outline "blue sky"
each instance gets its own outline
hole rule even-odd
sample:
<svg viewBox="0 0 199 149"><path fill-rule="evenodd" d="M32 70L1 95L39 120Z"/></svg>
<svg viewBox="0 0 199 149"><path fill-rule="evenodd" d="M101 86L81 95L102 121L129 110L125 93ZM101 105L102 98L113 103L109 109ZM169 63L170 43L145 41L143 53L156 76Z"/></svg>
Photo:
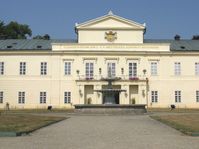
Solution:
<svg viewBox="0 0 199 149"><path fill-rule="evenodd" d="M33 32L33 36L39 34L43 34L48 33L52 38L59 39L67 39L76 38L76 35L74 31L74 25L76 22L80 23L106 14L110 10L112 10L114 14L133 20L140 23L146 23L147 27L147 31L144 38L157 39L172 39L175 34L180 34L182 38L186 39L190 39L192 35L199 34L199 16L198 12L199 6L199 0L0 0L0 20L3 20L6 24L10 21L16 21L20 23L29 25Z"/></svg>

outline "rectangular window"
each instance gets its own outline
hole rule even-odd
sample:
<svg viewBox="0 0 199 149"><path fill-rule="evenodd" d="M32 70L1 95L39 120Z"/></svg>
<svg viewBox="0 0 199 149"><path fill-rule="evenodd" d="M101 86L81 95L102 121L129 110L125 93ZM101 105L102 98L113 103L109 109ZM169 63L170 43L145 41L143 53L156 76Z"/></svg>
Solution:
<svg viewBox="0 0 199 149"><path fill-rule="evenodd" d="M18 103L20 104L24 104L25 102L25 92L18 92Z"/></svg>
<svg viewBox="0 0 199 149"><path fill-rule="evenodd" d="M46 99L47 93L45 92L40 92L40 104L45 104L46 103Z"/></svg>
<svg viewBox="0 0 199 149"><path fill-rule="evenodd" d="M129 63L129 77L131 78L132 77L136 77L137 75L137 63Z"/></svg>
<svg viewBox="0 0 199 149"><path fill-rule="evenodd" d="M40 68L41 72L41 75L47 75L47 62L41 62L41 70Z"/></svg>
<svg viewBox="0 0 199 149"><path fill-rule="evenodd" d="M71 75L71 62L65 62L65 75Z"/></svg>
<svg viewBox="0 0 199 149"><path fill-rule="evenodd" d="M85 67L86 66L85 70L86 68L86 79L93 79L94 73L94 64L92 63L86 63Z"/></svg>
<svg viewBox="0 0 199 149"><path fill-rule="evenodd" d="M181 91L175 91L175 100L176 104L177 102L181 102Z"/></svg>
<svg viewBox="0 0 199 149"><path fill-rule="evenodd" d="M71 103L71 92L64 92L64 103Z"/></svg>
<svg viewBox="0 0 199 149"><path fill-rule="evenodd" d="M197 90L196 93L196 102L199 102L199 90Z"/></svg>
<svg viewBox="0 0 199 149"><path fill-rule="evenodd" d="M3 75L4 73L4 62L0 62L0 75Z"/></svg>
<svg viewBox="0 0 199 149"><path fill-rule="evenodd" d="M26 62L20 62L20 75L25 75L26 73Z"/></svg>
<svg viewBox="0 0 199 149"><path fill-rule="evenodd" d="M154 102L157 103L158 101L158 91L151 91L151 100L154 104Z"/></svg>
<svg viewBox="0 0 199 149"><path fill-rule="evenodd" d="M157 62L151 62L151 75L157 75Z"/></svg>
<svg viewBox="0 0 199 149"><path fill-rule="evenodd" d="M174 72L175 70L175 75L181 75L181 63L179 62L175 62L174 66L175 64Z"/></svg>
<svg viewBox="0 0 199 149"><path fill-rule="evenodd" d="M115 63L111 63L111 62L107 64L107 68L108 76L111 77L115 77L116 73L116 64Z"/></svg>
<svg viewBox="0 0 199 149"><path fill-rule="evenodd" d="M0 91L0 104L3 103L3 91Z"/></svg>
<svg viewBox="0 0 199 149"><path fill-rule="evenodd" d="M195 65L195 75L199 75L199 62L196 62Z"/></svg>

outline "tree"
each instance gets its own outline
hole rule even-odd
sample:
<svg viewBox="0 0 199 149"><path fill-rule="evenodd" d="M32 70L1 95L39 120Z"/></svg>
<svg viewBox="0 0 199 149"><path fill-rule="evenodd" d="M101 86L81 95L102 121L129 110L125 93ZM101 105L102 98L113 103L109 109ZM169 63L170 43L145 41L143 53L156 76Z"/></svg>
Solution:
<svg viewBox="0 0 199 149"><path fill-rule="evenodd" d="M5 25L3 21L0 21L0 39L4 39L5 37Z"/></svg>
<svg viewBox="0 0 199 149"><path fill-rule="evenodd" d="M28 25L24 24L20 24L16 22L12 21L9 24L5 25L4 22L0 21L0 39L27 39L28 35L30 38L32 34L32 32Z"/></svg>
<svg viewBox="0 0 199 149"><path fill-rule="evenodd" d="M34 38L33 36L33 39L39 39L50 40L50 35L46 34L44 36L38 35L37 34Z"/></svg>
<svg viewBox="0 0 199 149"><path fill-rule="evenodd" d="M46 40L50 40L50 35L46 34L42 37Z"/></svg>
<svg viewBox="0 0 199 149"><path fill-rule="evenodd" d="M199 35L193 35L192 40L199 40Z"/></svg>
<svg viewBox="0 0 199 149"><path fill-rule="evenodd" d="M43 39L43 36L39 35L37 35L32 38L34 39Z"/></svg>

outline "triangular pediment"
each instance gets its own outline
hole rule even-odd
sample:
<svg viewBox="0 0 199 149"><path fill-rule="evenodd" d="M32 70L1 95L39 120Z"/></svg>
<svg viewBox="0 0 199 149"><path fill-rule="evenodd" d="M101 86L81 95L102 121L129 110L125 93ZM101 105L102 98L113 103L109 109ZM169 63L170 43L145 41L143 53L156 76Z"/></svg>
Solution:
<svg viewBox="0 0 199 149"><path fill-rule="evenodd" d="M126 19L112 14L108 14L108 15L103 16L86 22L76 25L76 29L99 29L97 28L101 29L102 28L107 29L111 28L109 29L114 29L115 27L115 29L119 28L126 29L139 29L143 30L145 29L145 25L141 24L138 23L131 20Z"/></svg>

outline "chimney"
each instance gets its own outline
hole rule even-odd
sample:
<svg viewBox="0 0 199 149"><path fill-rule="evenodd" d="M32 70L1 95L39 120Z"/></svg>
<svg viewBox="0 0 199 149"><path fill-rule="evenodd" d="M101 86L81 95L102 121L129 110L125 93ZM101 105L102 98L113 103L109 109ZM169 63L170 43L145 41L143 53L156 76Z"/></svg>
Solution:
<svg viewBox="0 0 199 149"><path fill-rule="evenodd" d="M179 36L181 35L176 34L174 38L174 39L179 41L181 37Z"/></svg>

